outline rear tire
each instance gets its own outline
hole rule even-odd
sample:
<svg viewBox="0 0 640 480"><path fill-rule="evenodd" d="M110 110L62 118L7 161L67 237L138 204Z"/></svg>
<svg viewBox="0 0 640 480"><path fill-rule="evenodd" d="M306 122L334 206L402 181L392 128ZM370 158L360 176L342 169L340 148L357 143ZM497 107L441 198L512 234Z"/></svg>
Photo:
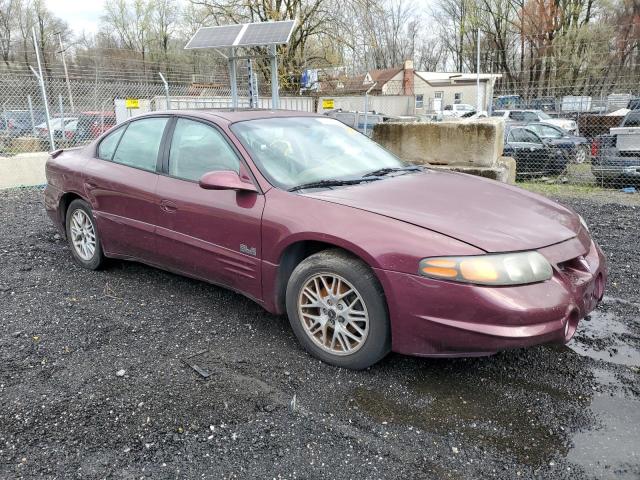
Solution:
<svg viewBox="0 0 640 480"><path fill-rule="evenodd" d="M387 307L383 291L373 271L365 263L341 250L333 249L319 252L305 259L293 270L287 286L286 297L287 314L292 328L298 340L307 351L320 360L335 366L352 369L364 369L378 362L391 350L391 335Z"/></svg>
<svg viewBox="0 0 640 480"><path fill-rule="evenodd" d="M80 199L76 199L71 202L66 213L66 235L74 260L82 267L92 270L96 270L104 266L105 260L95 220L93 216L91 208L88 203Z"/></svg>

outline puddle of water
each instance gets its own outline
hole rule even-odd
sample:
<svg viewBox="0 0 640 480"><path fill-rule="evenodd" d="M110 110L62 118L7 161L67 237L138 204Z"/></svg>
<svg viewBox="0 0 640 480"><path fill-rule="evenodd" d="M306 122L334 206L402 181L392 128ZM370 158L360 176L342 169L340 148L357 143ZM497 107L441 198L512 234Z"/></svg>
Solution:
<svg viewBox="0 0 640 480"><path fill-rule="evenodd" d="M590 430L575 433L572 438L574 446L569 452L567 459L573 463L580 465L595 478L602 479L640 479L640 403L638 399L628 397L621 393L597 395L593 397L590 407L601 426ZM610 385L617 382L609 372L599 369L594 371L595 376L599 383Z"/></svg>
<svg viewBox="0 0 640 480"><path fill-rule="evenodd" d="M417 400L413 403L389 398L379 392L363 388L357 389L353 395L358 407L378 421L412 426L446 436L453 432L465 438L469 445L485 445L514 456L523 463L535 466L542 465L554 454L566 455L569 448L566 434L558 430L556 425L550 426L540 416L539 405L529 403L532 397L524 397L519 394L525 391L535 391L535 401L548 396L554 405L568 404L569 394L548 385L522 380L512 382L495 377L489 381L479 382L472 372L456 375L449 372L440 372L436 368L425 374L421 380L412 386L411 396Z"/></svg>
<svg viewBox="0 0 640 480"><path fill-rule="evenodd" d="M617 315L595 311L589 317L580 322L577 333L572 341L567 346L578 354L595 359L626 366L640 366L640 351L631 339L634 335L627 325L623 323Z"/></svg>

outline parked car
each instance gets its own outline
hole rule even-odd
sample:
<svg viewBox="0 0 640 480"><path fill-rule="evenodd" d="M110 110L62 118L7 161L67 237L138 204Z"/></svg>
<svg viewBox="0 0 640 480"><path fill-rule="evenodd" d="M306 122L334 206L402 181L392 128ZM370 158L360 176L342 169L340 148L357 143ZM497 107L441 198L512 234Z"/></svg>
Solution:
<svg viewBox="0 0 640 480"><path fill-rule="evenodd" d="M531 130L535 133L548 145L555 149L559 149L566 159L571 162L579 164L584 163L588 158L590 151L590 146L589 142L586 138L570 134L565 130L554 125L540 122L535 122L525 125Z"/></svg>
<svg viewBox="0 0 640 480"><path fill-rule="evenodd" d="M488 114L486 111L482 111L478 112L474 110L473 110L462 115L460 118L467 119L475 119L488 118Z"/></svg>
<svg viewBox="0 0 640 480"><path fill-rule="evenodd" d="M383 123L386 119L385 116L375 112L368 112L365 116L365 112L351 111L344 111L340 109L325 112L324 115L337 120L357 130L362 133L365 133L365 121L367 126L366 133L369 137L372 134L373 126L379 123Z"/></svg>
<svg viewBox="0 0 640 480"><path fill-rule="evenodd" d="M493 103L493 110L511 109L522 108L526 107L525 103L520 95L503 95L494 98Z"/></svg>
<svg viewBox="0 0 640 480"><path fill-rule="evenodd" d="M442 118L453 117L462 117L464 114L475 111L475 107L471 105L467 104L455 104L451 105L446 105L443 110L441 114Z"/></svg>
<svg viewBox="0 0 640 480"><path fill-rule="evenodd" d="M567 160L561 150L553 148L543 141L541 137L524 125L507 125L505 129L505 136L504 155L515 158L516 162L516 176L520 179L524 178L539 177L549 175L558 175L566 169Z"/></svg>
<svg viewBox="0 0 640 480"><path fill-rule="evenodd" d="M504 118L505 121L520 122L542 122L557 126L565 130L569 133L573 134L577 134L577 125L574 120L557 118L553 118L541 110L497 110L492 112L492 117L499 117Z"/></svg>
<svg viewBox="0 0 640 480"><path fill-rule="evenodd" d="M77 129L74 135L74 141L78 143L86 142L96 138L108 130L116 124L116 119L115 112L89 112L81 112L78 117Z"/></svg>
<svg viewBox="0 0 640 480"><path fill-rule="evenodd" d="M564 344L573 336L578 324L602 299L607 274L603 255L579 215L546 198L495 181L407 164L343 123L325 116L300 112L254 111L183 111L159 112L133 117L83 148L54 151L46 164L45 210L66 239L75 262L88 269L101 268L107 257L134 260L230 288L249 297L274 314L287 313L292 328L300 343L317 358L340 367L366 368L392 351L413 355L442 356L487 355L503 349L553 342Z"/></svg>
<svg viewBox="0 0 640 480"><path fill-rule="evenodd" d="M532 100L529 104L529 108L536 110L540 110L546 112L550 111L552 112L557 110L556 101L555 97L541 97Z"/></svg>
<svg viewBox="0 0 640 480"><path fill-rule="evenodd" d="M46 119L44 112L37 110L33 111L33 122L32 124L31 113L29 110L6 110L0 114L0 135L10 138L15 138L23 136L29 136L33 135L33 127Z"/></svg>
<svg viewBox="0 0 640 480"><path fill-rule="evenodd" d="M54 139L60 139L64 138L67 139L71 136L71 130L68 125L73 124L77 126L77 117L64 117L64 130L62 127L63 118L54 117L50 119L49 125L50 125L54 133ZM36 131L38 136L43 139L48 139L49 137L47 124L46 121L36 126Z"/></svg>
<svg viewBox="0 0 640 480"><path fill-rule="evenodd" d="M619 127L611 128L609 134L596 136L592 143L592 171L599 184L614 186L640 185L640 110L630 110L622 121Z"/></svg>
<svg viewBox="0 0 640 480"><path fill-rule="evenodd" d="M627 109L632 110L640 110L640 98L633 98L628 102Z"/></svg>
<svg viewBox="0 0 640 480"><path fill-rule="evenodd" d="M76 135L78 121L74 119L74 121L69 122L65 127L64 135L66 140L73 141L75 138L75 133Z"/></svg>

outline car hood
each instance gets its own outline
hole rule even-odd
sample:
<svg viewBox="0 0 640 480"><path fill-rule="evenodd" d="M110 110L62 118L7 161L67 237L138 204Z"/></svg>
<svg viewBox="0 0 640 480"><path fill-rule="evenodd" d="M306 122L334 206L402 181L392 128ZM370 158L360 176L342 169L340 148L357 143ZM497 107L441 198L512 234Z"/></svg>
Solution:
<svg viewBox="0 0 640 480"><path fill-rule="evenodd" d="M369 183L304 194L306 196L375 213L422 227L465 242L488 252L503 252L535 249L561 242L576 236L580 228L580 218L571 211L541 196L498 182L464 174L428 170L417 174L407 174Z"/></svg>

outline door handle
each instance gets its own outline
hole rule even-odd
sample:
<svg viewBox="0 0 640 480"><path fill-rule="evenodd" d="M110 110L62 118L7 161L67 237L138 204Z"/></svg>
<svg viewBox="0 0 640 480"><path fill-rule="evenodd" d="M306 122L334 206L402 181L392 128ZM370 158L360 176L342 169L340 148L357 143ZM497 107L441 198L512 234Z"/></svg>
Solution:
<svg viewBox="0 0 640 480"><path fill-rule="evenodd" d="M164 211L168 213L174 213L177 209L177 205L173 202L169 200L164 199L160 201L160 208Z"/></svg>

